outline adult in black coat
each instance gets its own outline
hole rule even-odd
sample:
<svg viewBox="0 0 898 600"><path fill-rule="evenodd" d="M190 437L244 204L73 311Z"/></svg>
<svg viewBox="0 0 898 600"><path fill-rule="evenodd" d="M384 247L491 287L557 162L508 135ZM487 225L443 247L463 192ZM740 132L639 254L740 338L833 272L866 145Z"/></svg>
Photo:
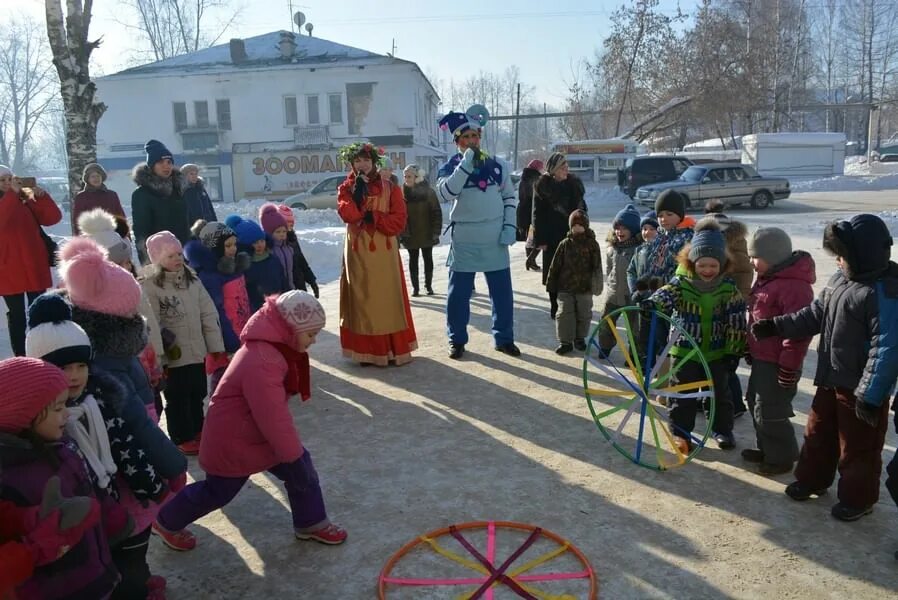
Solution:
<svg viewBox="0 0 898 600"><path fill-rule="evenodd" d="M527 241L526 252L527 250L526 270L540 270L535 260L541 250L534 246L532 239L528 239L530 227L532 222L534 187L544 168L543 162L535 159L530 161L523 171L518 187L518 202L516 218L517 232L517 241Z"/></svg>
<svg viewBox="0 0 898 600"><path fill-rule="evenodd" d="M184 179L185 186L183 194L186 206L188 224L192 227L197 220L203 220L207 222L214 222L218 221L212 202L205 188L204 181L199 175L199 166L194 164L186 164L181 166L180 171Z"/></svg>
<svg viewBox="0 0 898 600"><path fill-rule="evenodd" d="M581 180L569 172L567 161L564 155L556 152L549 157L546 167L546 172L537 181L533 198L533 213L532 222L534 247L541 249L543 253L542 281L544 285L557 247L566 236L569 229L569 218L571 213L578 209L588 212L584 199L585 189ZM557 295L549 291L550 305L550 315L553 320L557 312Z"/></svg>
<svg viewBox="0 0 898 600"><path fill-rule="evenodd" d="M172 153L158 140L151 140L146 143L147 161L134 166L132 177L137 187L132 194L132 208L133 230L139 258L142 264L148 264L149 260L146 249L146 240L153 234L166 230L171 232L183 244L190 240L190 233L183 193L182 173L174 166Z"/></svg>

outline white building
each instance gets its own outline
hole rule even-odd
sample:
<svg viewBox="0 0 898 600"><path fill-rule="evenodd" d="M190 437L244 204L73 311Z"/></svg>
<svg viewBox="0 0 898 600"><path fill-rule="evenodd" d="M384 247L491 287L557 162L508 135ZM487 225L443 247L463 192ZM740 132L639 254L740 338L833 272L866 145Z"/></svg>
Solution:
<svg viewBox="0 0 898 600"><path fill-rule="evenodd" d="M108 107L98 126L97 155L110 176L107 184L127 202L134 186L129 175L134 165L145 160L144 142L155 137L172 151L176 164L199 163L213 200L232 201L246 197L279 199L310 188L327 176L345 170L335 154L341 145L363 138L385 148L398 169L415 162L431 173L446 154L440 149L438 94L416 64L313 37L279 31L132 68L97 80L98 96Z"/></svg>

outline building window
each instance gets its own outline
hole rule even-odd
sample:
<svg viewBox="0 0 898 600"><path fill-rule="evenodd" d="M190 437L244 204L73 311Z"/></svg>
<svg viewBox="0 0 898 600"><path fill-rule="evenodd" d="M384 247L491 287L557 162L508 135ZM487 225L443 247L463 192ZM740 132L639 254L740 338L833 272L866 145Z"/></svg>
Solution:
<svg viewBox="0 0 898 600"><path fill-rule="evenodd" d="M209 128L209 120L208 103L205 101L194 101L194 108L196 124L196 127L201 128Z"/></svg>
<svg viewBox="0 0 898 600"><path fill-rule="evenodd" d="M298 125L298 116L296 98L295 96L284 96L284 110L285 126L292 127Z"/></svg>
<svg viewBox="0 0 898 600"><path fill-rule="evenodd" d="M329 97L329 122L333 124L339 124L343 123L342 104L342 94L331 94Z"/></svg>
<svg viewBox="0 0 898 600"><path fill-rule="evenodd" d="M319 108L319 100L317 95L310 95L306 97L307 99L307 106L308 124L312 125L320 123Z"/></svg>
<svg viewBox="0 0 898 600"><path fill-rule="evenodd" d="M173 102L173 113L174 117L175 131L179 132L187 128L187 111L185 102Z"/></svg>
<svg viewBox="0 0 898 600"><path fill-rule="evenodd" d="M231 130L231 114L230 103L228 99L216 100L216 116L218 128L221 130Z"/></svg>
<svg viewBox="0 0 898 600"><path fill-rule="evenodd" d="M218 147L218 132L196 132L182 134L182 144L185 151L194 151L214 149Z"/></svg>

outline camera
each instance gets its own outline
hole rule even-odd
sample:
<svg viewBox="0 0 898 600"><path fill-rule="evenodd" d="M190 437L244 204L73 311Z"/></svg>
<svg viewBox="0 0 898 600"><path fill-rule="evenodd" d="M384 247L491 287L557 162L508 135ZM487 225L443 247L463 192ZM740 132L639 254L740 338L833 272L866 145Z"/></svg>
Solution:
<svg viewBox="0 0 898 600"><path fill-rule="evenodd" d="M36 178L32 177L17 177L16 182L19 187L28 188L32 188L36 187L37 183Z"/></svg>

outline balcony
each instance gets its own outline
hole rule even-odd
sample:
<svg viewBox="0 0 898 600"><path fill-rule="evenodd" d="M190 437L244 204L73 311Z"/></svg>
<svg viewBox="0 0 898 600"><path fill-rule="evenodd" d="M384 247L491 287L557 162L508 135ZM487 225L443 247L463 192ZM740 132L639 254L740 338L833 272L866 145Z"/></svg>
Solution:
<svg viewBox="0 0 898 600"><path fill-rule="evenodd" d="M331 146L329 135L328 125L308 125L306 126L295 126L293 129L295 145L299 148L310 148L327 149Z"/></svg>
<svg viewBox="0 0 898 600"><path fill-rule="evenodd" d="M182 146L185 151L214 151L219 149L221 132L216 126L207 127L185 128L180 131Z"/></svg>

